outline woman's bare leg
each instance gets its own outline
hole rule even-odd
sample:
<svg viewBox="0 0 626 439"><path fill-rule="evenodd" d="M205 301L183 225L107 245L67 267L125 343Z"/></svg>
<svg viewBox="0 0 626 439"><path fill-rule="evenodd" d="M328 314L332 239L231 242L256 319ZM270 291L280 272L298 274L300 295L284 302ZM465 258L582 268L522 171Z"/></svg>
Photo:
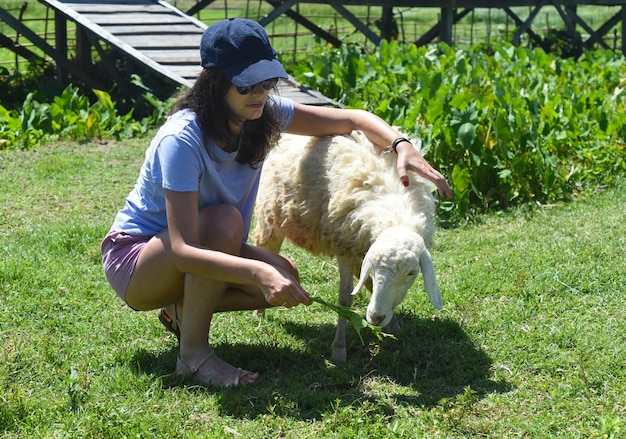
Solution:
<svg viewBox="0 0 626 439"><path fill-rule="evenodd" d="M240 378L234 379L240 372L214 355L208 340L212 318L225 294L234 294L224 282L186 274L184 285L184 293L183 316L181 327L180 352L177 367L177 373L193 372L196 380L203 383L210 383L220 385L232 384L240 380L241 384L253 383L261 377L258 373L244 372ZM225 209L217 222L213 211L211 216L201 214L200 219L202 246L234 255L240 254L243 229L241 217L231 209Z"/></svg>
<svg viewBox="0 0 626 439"><path fill-rule="evenodd" d="M180 321L180 348L178 372L195 371L194 378L203 384L229 385L239 370L224 362L213 354L209 342L210 325L214 313L219 311L250 310L269 306L259 288L248 285L230 285L214 280L179 272L175 267L167 230L149 242L141 253L126 296L129 305L138 310L154 309L178 303L178 317ZM277 267L287 275L297 278L296 269L290 262L280 256L268 251L241 244L243 229L241 218L236 210L227 206L211 206L200 211L200 235L203 247L249 258L263 260ZM244 384L253 383L259 379L259 374L242 371L239 383Z"/></svg>

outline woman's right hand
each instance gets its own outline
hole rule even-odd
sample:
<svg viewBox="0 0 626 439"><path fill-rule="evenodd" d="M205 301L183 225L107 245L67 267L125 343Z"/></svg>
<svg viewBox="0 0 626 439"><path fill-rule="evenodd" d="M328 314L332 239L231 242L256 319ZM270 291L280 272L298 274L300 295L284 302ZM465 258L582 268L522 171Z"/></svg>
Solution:
<svg viewBox="0 0 626 439"><path fill-rule="evenodd" d="M261 271L257 274L259 281L259 286L265 297L266 302L273 306L283 306L288 308L303 304L308 306L312 303L306 290L301 286L299 282L290 275L266 263L265 265L267 269Z"/></svg>

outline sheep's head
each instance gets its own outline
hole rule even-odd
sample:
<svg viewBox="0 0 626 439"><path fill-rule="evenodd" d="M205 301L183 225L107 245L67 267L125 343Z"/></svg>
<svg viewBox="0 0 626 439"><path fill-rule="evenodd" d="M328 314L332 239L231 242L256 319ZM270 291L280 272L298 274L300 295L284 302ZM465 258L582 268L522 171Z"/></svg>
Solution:
<svg viewBox="0 0 626 439"><path fill-rule="evenodd" d="M423 274L426 290L432 304L438 309L442 309L442 299L440 290L436 282L435 272L431 257L421 236L415 232L405 229L392 228L383 232L368 250L362 263L359 280L352 294L356 295L370 275L372 282L372 295L367 310L366 319L370 324L384 327L391 321L395 309L404 299L409 289L413 284L420 270Z"/></svg>

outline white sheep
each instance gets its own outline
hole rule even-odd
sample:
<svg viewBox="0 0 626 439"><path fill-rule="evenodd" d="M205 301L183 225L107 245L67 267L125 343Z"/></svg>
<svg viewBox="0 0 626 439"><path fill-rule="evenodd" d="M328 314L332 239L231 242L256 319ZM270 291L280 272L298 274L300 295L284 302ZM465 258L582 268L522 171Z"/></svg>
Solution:
<svg viewBox="0 0 626 439"><path fill-rule="evenodd" d="M257 245L278 252L285 237L298 246L316 255L328 255L337 257L339 269L339 304L350 307L353 298L364 285L372 292L365 319L372 325L383 326L386 332L397 333L399 327L394 311L404 298L421 270L431 303L439 310L442 306L441 294L436 282L434 267L428 249L433 244L435 205L430 183L414 174L410 175L410 184L408 188L403 187L397 172L395 154L381 154L361 131L354 131L350 135L319 138L284 134L265 161L255 210L256 224L254 239ZM340 318L331 350L331 360L335 363L346 362L346 321ZM358 283L353 290L353 275L358 277Z"/></svg>

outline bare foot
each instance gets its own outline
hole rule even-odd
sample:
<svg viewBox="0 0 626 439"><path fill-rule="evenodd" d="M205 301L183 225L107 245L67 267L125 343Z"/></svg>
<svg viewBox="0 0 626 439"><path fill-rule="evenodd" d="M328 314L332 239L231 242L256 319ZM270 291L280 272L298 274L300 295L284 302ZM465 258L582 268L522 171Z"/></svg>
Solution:
<svg viewBox="0 0 626 439"><path fill-rule="evenodd" d="M236 368L222 360L211 350L204 355L200 357L200 360L194 359L187 361L183 361L179 353L176 368L176 373L180 375L191 375L196 382L205 385L209 385L217 387L226 387L251 384L259 380L260 376L259 372L252 372L244 370L240 368Z"/></svg>

